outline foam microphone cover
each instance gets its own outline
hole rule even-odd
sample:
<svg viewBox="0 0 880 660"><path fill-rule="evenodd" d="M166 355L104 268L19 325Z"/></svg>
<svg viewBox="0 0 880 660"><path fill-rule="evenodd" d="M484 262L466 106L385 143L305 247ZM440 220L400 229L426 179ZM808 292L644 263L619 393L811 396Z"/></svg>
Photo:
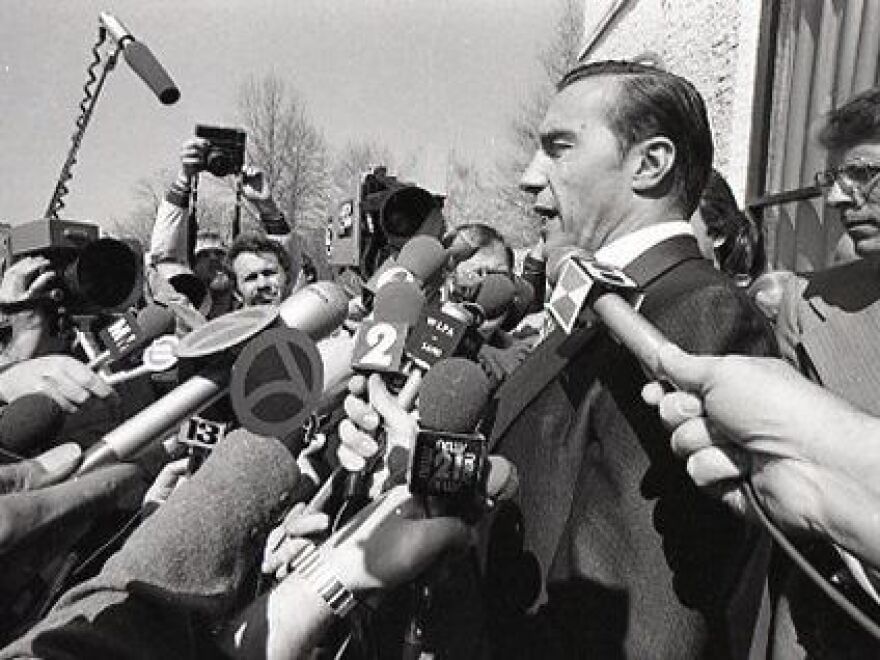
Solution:
<svg viewBox="0 0 880 660"><path fill-rule="evenodd" d="M145 44L135 41L131 41L124 47L124 56L131 69L146 83L159 99L161 103L168 105L176 102L180 97L180 92L168 74Z"/></svg>
<svg viewBox="0 0 880 660"><path fill-rule="evenodd" d="M487 377L479 365L467 359L454 357L438 361L425 375L420 388L419 401L420 424L426 428L454 433L473 433L481 417L490 395L490 385Z"/></svg>
<svg viewBox="0 0 880 660"><path fill-rule="evenodd" d="M419 287L412 282L392 281L380 288L376 295L373 307L374 319L392 323L404 323L411 327L415 325L426 302L426 297Z"/></svg>
<svg viewBox="0 0 880 660"><path fill-rule="evenodd" d="M510 277L497 273L492 273L487 276L481 285L475 302L483 311L486 318L491 319L495 318L506 312L513 301L516 294L516 287Z"/></svg>
<svg viewBox="0 0 880 660"><path fill-rule="evenodd" d="M143 333L143 343L148 343L153 340L164 334L173 333L175 326L175 315L170 309L164 306L156 304L151 304L140 310L137 315L137 321Z"/></svg>
<svg viewBox="0 0 880 660"><path fill-rule="evenodd" d="M60 406L52 399L40 393L30 393L14 400L6 406L0 418L0 446L21 456L30 457L42 452L54 443L64 422L65 416Z"/></svg>
<svg viewBox="0 0 880 660"><path fill-rule="evenodd" d="M294 293L281 303L279 313L282 321L289 327L298 329L304 332L314 341L327 337L337 329L347 317L349 298L342 286L333 281L323 280L310 284Z"/></svg>
<svg viewBox="0 0 880 660"><path fill-rule="evenodd" d="M433 236L423 235L417 235L408 241L401 249L396 261L397 265L405 269L420 281L426 281L442 269L447 259L447 254L439 240Z"/></svg>

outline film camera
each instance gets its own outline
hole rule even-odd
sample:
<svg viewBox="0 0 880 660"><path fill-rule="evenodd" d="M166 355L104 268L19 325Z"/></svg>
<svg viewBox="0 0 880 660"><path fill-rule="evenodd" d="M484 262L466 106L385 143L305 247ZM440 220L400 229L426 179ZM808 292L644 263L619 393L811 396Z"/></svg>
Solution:
<svg viewBox="0 0 880 660"><path fill-rule="evenodd" d="M416 234L429 234L439 238L444 234L445 224L442 212L443 198L417 186L399 181L396 177L388 175L386 167L377 167L362 175L354 197L341 201L336 218L331 218L328 229L328 253L330 266L356 269L364 279L369 278L386 258L398 251L406 241Z"/></svg>
<svg viewBox="0 0 880 660"><path fill-rule="evenodd" d="M240 172L244 165L246 137L245 131L234 128L217 127L197 124L195 128L195 136L207 140L209 145L205 158L205 169L216 177L222 177Z"/></svg>
<svg viewBox="0 0 880 660"><path fill-rule="evenodd" d="M12 262L27 255L40 255L48 259L57 275L48 300L71 315L86 315L117 310L126 307L140 295L143 275L142 258L129 243L109 238L100 238L98 226L89 223L50 219L43 219L15 226L10 229L9 248Z"/></svg>

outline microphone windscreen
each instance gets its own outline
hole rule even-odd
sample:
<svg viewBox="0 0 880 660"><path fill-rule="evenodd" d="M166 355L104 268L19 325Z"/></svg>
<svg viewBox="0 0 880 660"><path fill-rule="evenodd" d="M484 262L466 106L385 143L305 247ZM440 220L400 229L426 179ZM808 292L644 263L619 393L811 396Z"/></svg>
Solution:
<svg viewBox="0 0 880 660"><path fill-rule="evenodd" d="M333 281L322 280L310 284L294 293L281 303L279 313L282 320L288 327L299 329L304 332L314 341L327 337L341 325L347 316L349 298L342 286Z"/></svg>
<svg viewBox="0 0 880 660"><path fill-rule="evenodd" d="M52 399L40 393L31 393L15 399L6 406L0 418L0 446L12 452L27 457L40 453L54 443L64 422L65 416L61 407Z"/></svg>
<svg viewBox="0 0 880 660"><path fill-rule="evenodd" d="M404 244L397 258L397 265L405 269L418 279L423 282L428 280L444 266L447 257L446 252L439 240L433 236L423 235L416 235Z"/></svg>
<svg viewBox="0 0 880 660"><path fill-rule="evenodd" d="M511 278L505 275L497 273L492 273L485 278L481 286L475 302L484 312L486 318L493 319L505 312L513 301L516 294L516 287Z"/></svg>
<svg viewBox="0 0 880 660"><path fill-rule="evenodd" d="M414 282L392 281L380 288L376 295L373 307L374 319L378 321L384 321L390 323L404 323L411 327L415 325L426 302L426 296Z"/></svg>
<svg viewBox="0 0 880 660"><path fill-rule="evenodd" d="M174 333L175 323L175 316L171 309L157 304L151 304L140 310L137 315L137 321L143 333L143 343L148 343L153 340L164 334Z"/></svg>
<svg viewBox="0 0 880 660"><path fill-rule="evenodd" d="M490 395L490 384L485 374L477 364L464 358L453 357L441 360L434 364L425 375L420 388L419 401L420 424L425 428L455 433L473 433L477 425Z"/></svg>
<svg viewBox="0 0 880 660"><path fill-rule="evenodd" d="M162 103L167 105L175 103L180 97L180 92L168 74L145 44L135 41L129 41L124 48L124 56L130 67L148 86L156 95Z"/></svg>

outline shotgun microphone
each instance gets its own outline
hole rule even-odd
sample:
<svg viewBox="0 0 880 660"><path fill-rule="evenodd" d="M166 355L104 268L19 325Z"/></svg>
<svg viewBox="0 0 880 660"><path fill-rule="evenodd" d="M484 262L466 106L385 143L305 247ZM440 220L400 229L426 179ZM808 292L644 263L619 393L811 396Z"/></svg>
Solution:
<svg viewBox="0 0 880 660"><path fill-rule="evenodd" d="M106 31L122 50L125 58L130 67L149 87L163 104L169 105L178 101L180 97L180 91L167 73L147 46L142 42L136 40L128 29L115 16L103 11L99 16L100 27Z"/></svg>

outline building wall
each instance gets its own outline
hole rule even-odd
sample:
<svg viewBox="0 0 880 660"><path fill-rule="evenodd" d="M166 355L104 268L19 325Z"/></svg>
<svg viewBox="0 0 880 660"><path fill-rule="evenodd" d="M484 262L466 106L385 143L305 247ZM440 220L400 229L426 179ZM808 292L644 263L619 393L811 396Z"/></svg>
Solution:
<svg viewBox="0 0 880 660"><path fill-rule="evenodd" d="M629 58L647 52L657 54L666 69L690 79L706 99L716 147L715 167L724 174L741 203L744 198L751 124L760 5L759 0L585 0L585 37L588 59ZM591 36L596 38L590 46Z"/></svg>

